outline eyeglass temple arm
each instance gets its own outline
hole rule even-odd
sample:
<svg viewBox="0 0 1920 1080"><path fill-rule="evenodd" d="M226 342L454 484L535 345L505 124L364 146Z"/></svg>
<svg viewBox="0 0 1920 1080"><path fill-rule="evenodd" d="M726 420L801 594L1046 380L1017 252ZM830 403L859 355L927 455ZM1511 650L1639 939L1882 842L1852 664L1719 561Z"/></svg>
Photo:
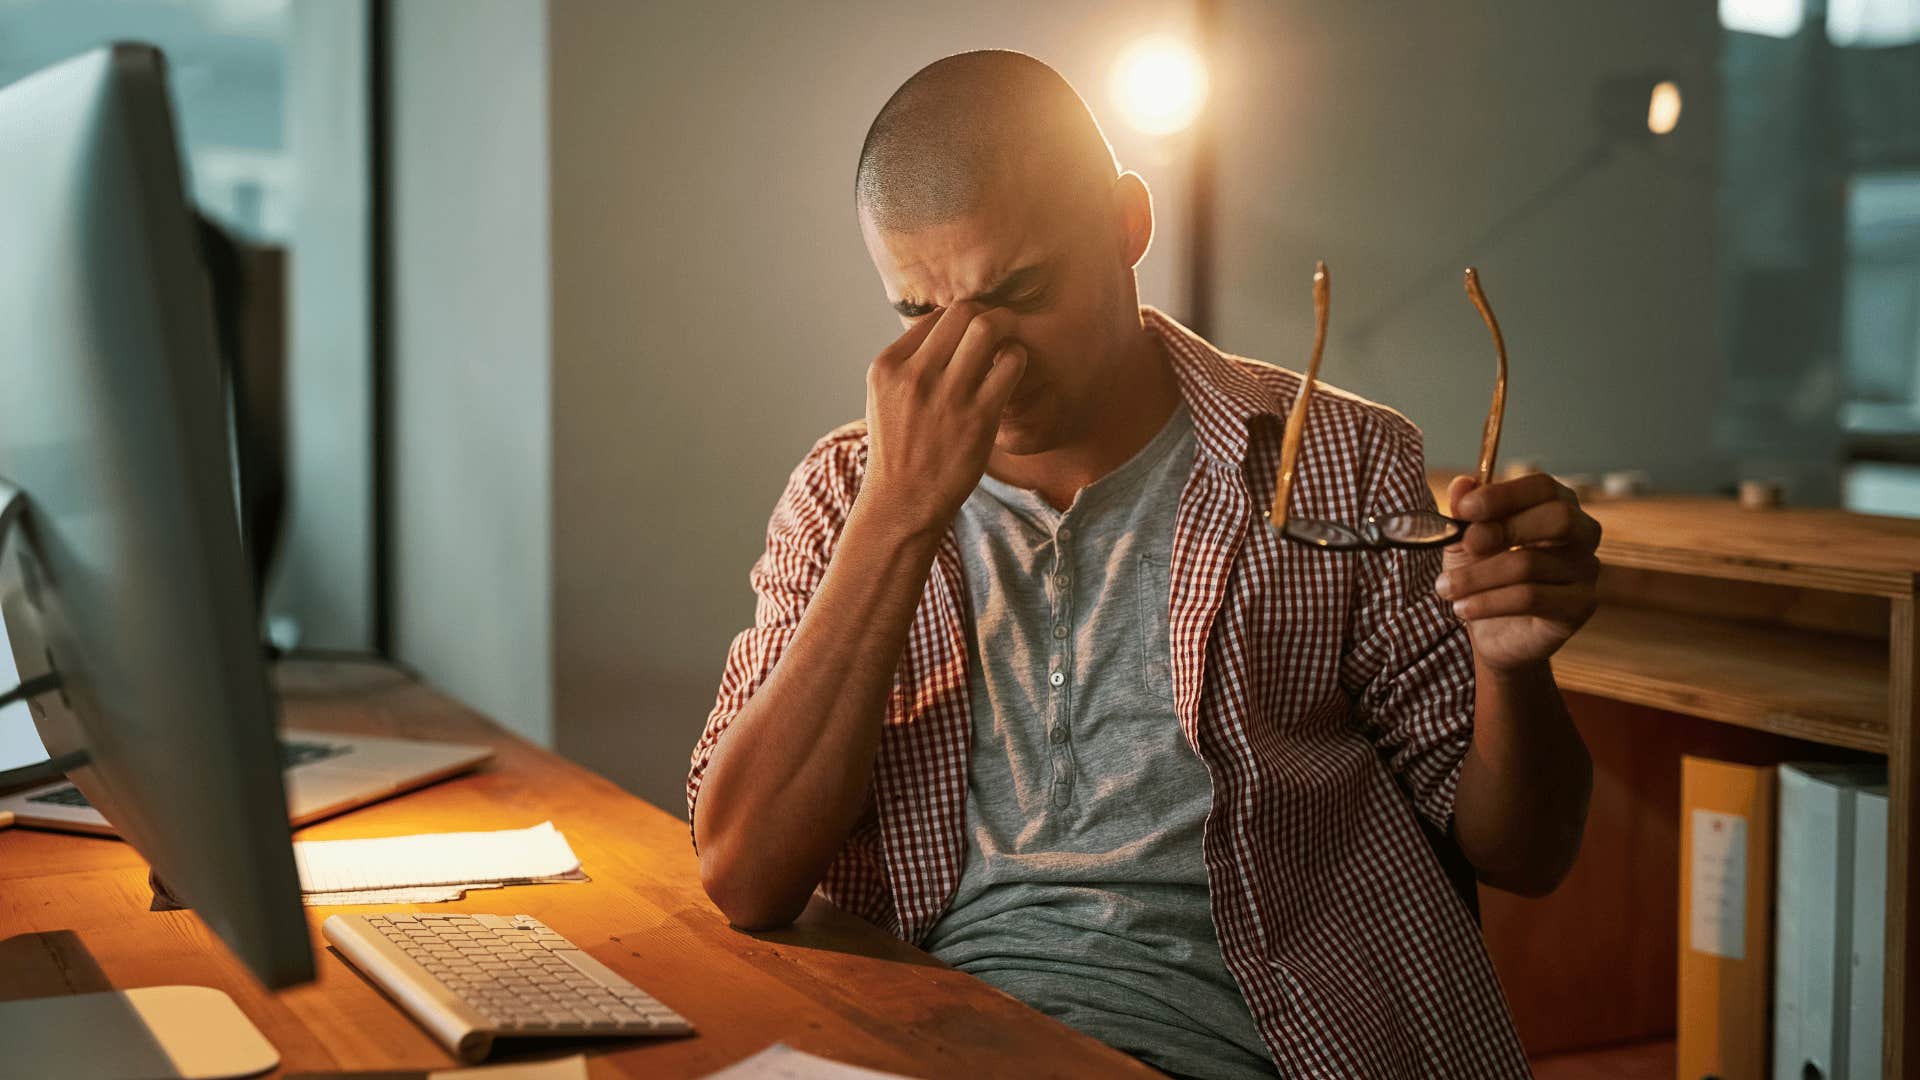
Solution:
<svg viewBox="0 0 1920 1080"><path fill-rule="evenodd" d="M1289 501L1305 425L1311 393L1319 371L1324 350L1329 319L1330 283L1328 271L1323 260L1316 263L1313 287L1316 323L1315 340L1308 367L1288 417L1283 437L1281 463L1269 520L1275 528L1283 527L1288 519Z"/></svg>
<svg viewBox="0 0 1920 1080"><path fill-rule="evenodd" d="M1491 404L1484 426L1478 470L1478 484L1484 486L1491 482L1500 439L1506 396L1508 368L1507 354L1501 329L1480 284L1477 269L1470 267L1463 272L1466 292L1491 333L1497 356L1497 376Z"/></svg>

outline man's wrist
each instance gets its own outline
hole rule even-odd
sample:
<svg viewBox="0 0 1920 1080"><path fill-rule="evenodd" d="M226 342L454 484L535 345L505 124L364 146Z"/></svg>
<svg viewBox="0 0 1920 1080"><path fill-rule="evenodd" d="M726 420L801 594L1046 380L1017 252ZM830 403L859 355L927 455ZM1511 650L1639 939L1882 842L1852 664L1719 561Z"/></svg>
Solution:
<svg viewBox="0 0 1920 1080"><path fill-rule="evenodd" d="M925 548L931 555L949 529L952 516L918 504L915 500L898 497L873 485L862 486L849 515L847 529L864 538L891 548Z"/></svg>
<svg viewBox="0 0 1920 1080"><path fill-rule="evenodd" d="M1555 684L1550 662L1546 658L1509 667L1498 666L1476 657L1475 662L1476 678L1495 689L1514 691L1528 691Z"/></svg>

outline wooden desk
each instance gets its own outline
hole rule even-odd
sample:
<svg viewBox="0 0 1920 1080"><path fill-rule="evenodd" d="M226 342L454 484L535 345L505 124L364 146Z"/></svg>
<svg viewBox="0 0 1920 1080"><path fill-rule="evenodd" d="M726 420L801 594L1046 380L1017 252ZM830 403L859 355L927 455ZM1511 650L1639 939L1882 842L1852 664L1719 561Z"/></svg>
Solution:
<svg viewBox="0 0 1920 1080"><path fill-rule="evenodd" d="M533 914L692 1020L699 1034L685 1039L568 1042L566 1052L588 1051L594 1076L693 1077L716 1071L777 1041L848 1063L924 1077L1160 1076L1156 1072L816 899L793 929L751 936L729 928L702 892L685 823L582 768L524 742L425 686L375 666L297 664L279 671L289 724L311 729L486 742L499 754L483 771L307 827L298 836L319 839L523 827L550 820L563 831L594 881L476 891L465 901L409 909ZM447 1067L456 1062L396 1006L323 945L319 923L336 909L308 908L318 972L316 982L272 995L262 990L192 913L150 913L145 863L120 842L16 828L0 833L0 1000L181 982L225 989L279 1050L284 1071ZM560 1043L503 1046L493 1060L550 1056Z"/></svg>

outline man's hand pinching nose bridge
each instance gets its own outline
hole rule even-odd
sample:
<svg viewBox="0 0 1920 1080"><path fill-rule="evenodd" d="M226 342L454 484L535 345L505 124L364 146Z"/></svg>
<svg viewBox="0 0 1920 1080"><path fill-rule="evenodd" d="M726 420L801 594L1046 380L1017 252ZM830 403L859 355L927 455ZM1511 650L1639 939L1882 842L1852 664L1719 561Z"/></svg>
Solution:
<svg viewBox="0 0 1920 1080"><path fill-rule="evenodd" d="M870 435L869 464L862 490L921 527L943 530L983 475L1005 407L1026 372L1026 349L1012 338L1015 317L1009 311L965 300L914 324L871 362L867 379L867 418Z"/></svg>

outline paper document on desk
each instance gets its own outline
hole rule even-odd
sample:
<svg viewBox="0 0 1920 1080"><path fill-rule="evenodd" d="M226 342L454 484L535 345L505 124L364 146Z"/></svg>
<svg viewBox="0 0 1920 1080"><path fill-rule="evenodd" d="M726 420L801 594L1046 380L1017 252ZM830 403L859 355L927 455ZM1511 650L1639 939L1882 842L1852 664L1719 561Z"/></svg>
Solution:
<svg viewBox="0 0 1920 1080"><path fill-rule="evenodd" d="M795 1049L783 1043L777 1043L767 1049L724 1070L709 1075L705 1080L909 1080L902 1074L889 1073L843 1064Z"/></svg>
<svg viewBox="0 0 1920 1080"><path fill-rule="evenodd" d="M462 899L469 891L499 888L507 883L490 882L447 886L431 886L370 890L352 890L321 892L302 892L302 898L305 906L382 906L448 902ZM581 881L585 877L561 877L537 879L534 883Z"/></svg>
<svg viewBox="0 0 1920 1080"><path fill-rule="evenodd" d="M548 822L532 828L506 831L432 834L359 840L297 841L293 845L302 891L308 905L426 902L458 898L466 889L514 884L588 880L564 836Z"/></svg>

